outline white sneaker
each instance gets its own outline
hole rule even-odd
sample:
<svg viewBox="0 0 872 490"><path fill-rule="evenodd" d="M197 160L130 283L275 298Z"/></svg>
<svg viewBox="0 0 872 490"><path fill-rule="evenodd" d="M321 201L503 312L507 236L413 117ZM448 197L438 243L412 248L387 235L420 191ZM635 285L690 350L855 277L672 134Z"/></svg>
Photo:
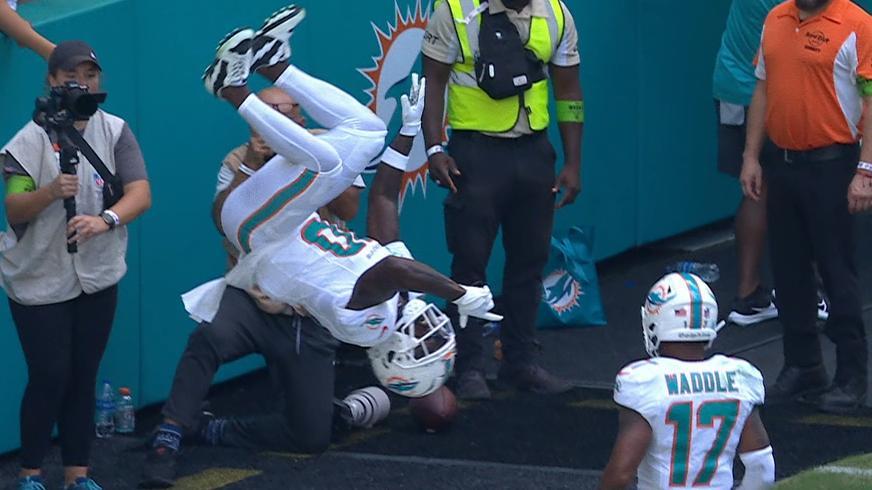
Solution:
<svg viewBox="0 0 872 490"><path fill-rule="evenodd" d="M778 317L778 310L774 302L774 298L773 294L758 285L757 289L745 298L735 298L730 312L727 317L727 321L741 326L747 326L752 325Z"/></svg>
<svg viewBox="0 0 872 490"><path fill-rule="evenodd" d="M298 24L305 18L306 13L305 9L294 5L290 5L277 11L267 18L259 30L255 33L252 45L253 56L251 66L251 71L255 71L261 67L270 66L289 60L291 55L290 38Z"/></svg>
<svg viewBox="0 0 872 490"><path fill-rule="evenodd" d="M205 71L202 78L207 91L216 96L220 96L223 89L230 86L237 87L246 85L249 76L252 56L251 46L254 33L253 29L239 28L226 35L218 44L214 61Z"/></svg>

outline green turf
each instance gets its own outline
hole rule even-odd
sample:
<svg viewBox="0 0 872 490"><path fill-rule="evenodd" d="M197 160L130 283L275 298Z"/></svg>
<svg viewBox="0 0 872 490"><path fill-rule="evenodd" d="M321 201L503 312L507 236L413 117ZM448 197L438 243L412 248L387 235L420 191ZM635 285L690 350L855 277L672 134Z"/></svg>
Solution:
<svg viewBox="0 0 872 490"><path fill-rule="evenodd" d="M819 473L808 471L800 474L779 483L776 487L781 490L818 490L829 489L852 490L868 490L872 485L872 479L839 474Z"/></svg>
<svg viewBox="0 0 872 490"><path fill-rule="evenodd" d="M818 467L800 473L788 479L779 482L776 488L784 490L806 490L819 489L862 490L872 488L872 476L843 474L827 472ZM826 466L834 467L863 469L867 470L872 469L872 453L863 455L849 457L829 464Z"/></svg>
<svg viewBox="0 0 872 490"><path fill-rule="evenodd" d="M849 457L842 460L838 462L832 465L839 466L866 469L872 469L872 453L867 454Z"/></svg>

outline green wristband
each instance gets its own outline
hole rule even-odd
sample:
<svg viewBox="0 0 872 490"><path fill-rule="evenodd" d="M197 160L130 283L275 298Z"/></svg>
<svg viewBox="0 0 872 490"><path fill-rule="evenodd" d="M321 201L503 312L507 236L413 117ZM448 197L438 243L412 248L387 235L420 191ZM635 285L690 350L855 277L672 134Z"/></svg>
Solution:
<svg viewBox="0 0 872 490"><path fill-rule="evenodd" d="M857 85L860 92L861 96L872 96L872 80L867 79L862 77L857 77Z"/></svg>
<svg viewBox="0 0 872 490"><path fill-rule="evenodd" d="M580 100L556 100L557 118L558 122L573 123L584 123L584 101Z"/></svg>
<svg viewBox="0 0 872 490"><path fill-rule="evenodd" d="M36 190L36 186L34 181L30 176L16 175L11 175L6 181L6 195L26 193L32 192Z"/></svg>

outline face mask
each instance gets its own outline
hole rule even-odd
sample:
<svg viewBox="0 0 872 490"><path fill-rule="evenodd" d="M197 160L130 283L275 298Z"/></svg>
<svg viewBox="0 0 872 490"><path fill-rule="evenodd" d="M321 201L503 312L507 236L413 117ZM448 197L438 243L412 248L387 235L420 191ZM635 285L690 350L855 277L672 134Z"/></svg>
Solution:
<svg viewBox="0 0 872 490"><path fill-rule="evenodd" d="M825 5L830 1L828 0L795 0L795 6L801 10L808 11L814 11L819 9Z"/></svg>

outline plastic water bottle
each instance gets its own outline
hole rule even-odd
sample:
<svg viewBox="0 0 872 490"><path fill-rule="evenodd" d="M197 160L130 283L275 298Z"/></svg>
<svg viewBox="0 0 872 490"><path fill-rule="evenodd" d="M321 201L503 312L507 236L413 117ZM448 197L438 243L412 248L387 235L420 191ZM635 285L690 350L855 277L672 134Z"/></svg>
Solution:
<svg viewBox="0 0 872 490"><path fill-rule="evenodd" d="M95 425L95 430L97 438L110 438L114 430L115 426L114 421L115 403L113 390L109 381L105 379L96 400Z"/></svg>
<svg viewBox="0 0 872 490"><path fill-rule="evenodd" d="M712 283L718 280L720 276L719 268L717 264L686 261L682 261L671 265L666 268L667 273L675 272L684 273L690 273L699 277L704 281L708 283Z"/></svg>
<svg viewBox="0 0 872 490"><path fill-rule="evenodd" d="M485 337L493 336L498 338L500 334L501 326L501 322L497 321L485 323L482 327L482 336Z"/></svg>
<svg viewBox="0 0 872 490"><path fill-rule="evenodd" d="M121 387L119 391L118 405L115 414L115 432L122 434L132 434L135 430L135 410L130 389L126 387Z"/></svg>

